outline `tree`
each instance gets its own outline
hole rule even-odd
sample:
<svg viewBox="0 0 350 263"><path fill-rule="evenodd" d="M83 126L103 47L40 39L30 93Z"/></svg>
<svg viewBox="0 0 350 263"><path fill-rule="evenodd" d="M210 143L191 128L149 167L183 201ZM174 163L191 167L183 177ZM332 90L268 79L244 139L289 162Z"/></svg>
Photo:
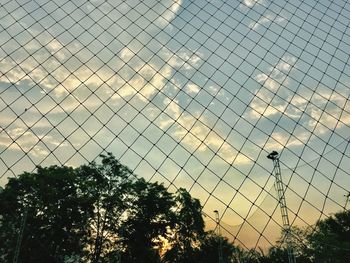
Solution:
<svg viewBox="0 0 350 263"><path fill-rule="evenodd" d="M218 249L221 241L223 260L225 262L234 262L235 254L239 248L230 243L227 238L219 235L212 231L208 231L203 235L199 249L197 257L197 262L206 263L219 263L219 253Z"/></svg>
<svg viewBox="0 0 350 263"><path fill-rule="evenodd" d="M309 227L302 227L292 226L290 229L290 245L292 246L294 255L298 263L311 263L310 254L309 256L308 250L306 237L307 237L309 231ZM288 261L288 252L287 247L285 242L286 232L282 230L281 235L279 239L276 244L270 247L267 254L264 258L264 262L275 263L282 263Z"/></svg>
<svg viewBox="0 0 350 263"><path fill-rule="evenodd" d="M184 189L180 188L176 194L175 200L176 204L175 213L176 221L169 240L171 248L165 253L163 261L165 262L184 263L194 262L197 260L198 248L199 247L204 234L204 224L201 207L199 200L192 198L190 194Z"/></svg>
<svg viewBox="0 0 350 263"><path fill-rule="evenodd" d="M37 173L26 173L22 174L17 178L11 178L5 188L0 194L0 252L5 262L11 262L14 256L19 230L21 227L21 219L26 215L21 244L20 256L28 262L62 262L65 256L84 255L84 241L87 231L87 223L92 206L79 196L77 189L78 178L72 168L64 167L52 166L48 168L37 167Z"/></svg>
<svg viewBox="0 0 350 263"><path fill-rule="evenodd" d="M125 215L125 220L121 226L122 232L122 242L124 246L123 262L138 262L142 263L155 262L160 262L160 251L164 245L161 238L166 238L172 227L173 229L175 217L173 210L175 203L173 195L167 191L165 187L161 184L155 183L147 183L144 179L140 179L132 185L132 194L134 198L130 203L130 205Z"/></svg>
<svg viewBox="0 0 350 263"><path fill-rule="evenodd" d="M19 262L115 262L116 258L122 256L122 262L137 262L142 263L155 262L172 262L176 263L193 262L218 262L218 245L222 243L224 262L233 262L239 253L243 255L251 254L229 243L227 239L212 232L205 232L199 199L195 199L184 189L180 189L174 194L169 192L162 184L147 182L143 178L138 178L125 166L118 162L112 154L102 155L101 163L92 162L74 169L64 166L38 167L36 172L22 174L15 178L11 178L0 194L0 262L13 262L16 245L21 244Z"/></svg>
<svg viewBox="0 0 350 263"><path fill-rule="evenodd" d="M110 257L122 252L121 239L121 226L123 222L124 215L131 205L132 201L135 197L132 191L133 184L137 182L135 175L125 166L118 162L112 154L101 155L102 159L101 164L93 162L87 165L83 165L75 170L79 178L79 192L82 197L90 203L93 208L87 225L89 232L86 245L89 249L89 253L87 259L92 262L106 261Z"/></svg>
<svg viewBox="0 0 350 263"><path fill-rule="evenodd" d="M345 211L339 212L333 215L328 218L318 221L312 231L308 234L306 238L308 242L309 249L309 253L311 253L313 262L327 262L342 263L349 262L350 254L350 209Z"/></svg>

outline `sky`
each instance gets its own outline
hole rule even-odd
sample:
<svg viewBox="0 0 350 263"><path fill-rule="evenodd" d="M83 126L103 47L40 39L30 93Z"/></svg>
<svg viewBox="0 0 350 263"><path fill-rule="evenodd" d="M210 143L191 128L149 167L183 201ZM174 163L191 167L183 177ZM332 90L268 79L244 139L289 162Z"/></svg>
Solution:
<svg viewBox="0 0 350 263"><path fill-rule="evenodd" d="M101 153L111 152L138 175L150 180L164 183L172 191L184 186L195 197L201 200L206 221L213 223L213 210L219 210L222 223L235 228L228 234L251 247L275 239L282 227L274 183L272 162L265 157L273 150L279 151L283 180L286 186L286 195L291 225L310 225L320 218L345 208L345 196L350 190L350 151L349 147L350 121L350 28L350 3L343 0L301 1L297 0L279 1L257 0L230 1L214 0L147 0L143 1L97 0L86 1L38 0L0 0L0 182L4 185L8 178L33 169L38 165L45 166L56 164L76 167L96 159Z"/></svg>

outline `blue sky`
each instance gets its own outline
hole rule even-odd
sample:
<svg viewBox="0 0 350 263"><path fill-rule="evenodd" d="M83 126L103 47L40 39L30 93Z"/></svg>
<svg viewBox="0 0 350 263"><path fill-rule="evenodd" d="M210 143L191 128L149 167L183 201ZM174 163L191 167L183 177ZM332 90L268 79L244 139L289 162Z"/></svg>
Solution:
<svg viewBox="0 0 350 263"><path fill-rule="evenodd" d="M345 1L277 1L259 0L225 1L150 0L142 1L66 1L26 0L10 1L0 0L0 171L3 185L7 178L40 165L62 164L76 166L94 159L102 152L110 151L139 175L152 180L163 182L173 190L177 187L185 187L204 204L204 211L210 215L214 209L220 210L224 223L236 225L255 217L265 209L276 221L261 221L269 230L280 223L279 210L269 211L277 206L273 187L272 164L265 156L274 149L280 152L283 178L288 187L286 194L293 224L311 224L319 217L342 209L345 203L344 195L350 188L349 172L350 88L350 32L349 28L350 4Z"/></svg>

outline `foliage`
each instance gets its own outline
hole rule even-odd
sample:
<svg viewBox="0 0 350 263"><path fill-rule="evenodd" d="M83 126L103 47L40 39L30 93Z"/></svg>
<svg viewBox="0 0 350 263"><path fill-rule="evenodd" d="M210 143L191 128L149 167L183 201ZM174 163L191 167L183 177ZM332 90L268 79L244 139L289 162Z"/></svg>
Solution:
<svg viewBox="0 0 350 263"><path fill-rule="evenodd" d="M0 252L5 262L11 262L13 258L18 236L21 220L26 213L26 218L21 247L21 258L25 258L27 262L53 262L62 261L64 256L68 256L76 254L84 255L84 248L83 244L88 231L87 228L87 223L92 211L92 205L77 193L77 189L78 177L72 168L53 166L47 168L38 167L37 173L25 173L16 178L11 178L3 191L0 195L0 213L1 217L0 226Z"/></svg>
<svg viewBox="0 0 350 263"><path fill-rule="evenodd" d="M323 262L342 263L349 262L350 254L350 210L346 210L348 211L339 212L323 220L318 221L315 226L312 232L307 235L307 239L309 248L309 252L312 256L313 262Z"/></svg>
<svg viewBox="0 0 350 263"><path fill-rule="evenodd" d="M238 249L233 244L229 242L227 238L222 236L217 235L214 231L208 231L203 237L201 241L200 249L198 253L198 262L209 263L219 263L219 247L221 242L222 252L224 262L233 262L234 254Z"/></svg>
<svg viewBox="0 0 350 263"><path fill-rule="evenodd" d="M122 262L155 263L189 263L193 262L212 263L219 262L219 245L221 244L224 263L278 263L287 262L287 252L283 237L265 253L261 250L244 249L229 242L227 238L218 235L212 231L205 232L200 201L194 198L184 189L180 189L175 193L170 193L162 184L149 182L137 177L125 166L119 163L112 155L103 156L100 164L95 162L75 168L54 166L44 168L38 167L36 172L26 172L15 178L10 178L4 189L0 189L0 262L13 262L16 246L20 244L19 262L114 262L121 257ZM329 262L344 263L350 258L350 211L343 211L317 222L314 226L303 228L293 227L291 241L298 263Z"/></svg>
<svg viewBox="0 0 350 263"><path fill-rule="evenodd" d="M102 163L100 164L93 162L88 165L83 165L75 170L80 180L78 190L80 194L94 208L90 216L87 226L89 230L86 246L89 252L87 258L92 262L98 262L108 260L104 257L111 254L115 250L121 250L120 241L120 229L123 222L123 217L131 203L134 197L131 191L132 185L136 183L136 178L129 169L118 162L111 154L102 157Z"/></svg>
<svg viewBox="0 0 350 263"><path fill-rule="evenodd" d="M188 238L192 238L194 243L203 230L203 223L199 201L193 198L183 188L176 194L169 193L162 184L147 182L143 179L138 179L129 169L118 162L111 154L102 157L101 165L95 162L75 168L53 166L46 168L38 167L37 172L20 174L17 178L11 178L5 188L0 193L0 260L6 262L13 261L22 219L26 218L21 242L19 262L57 262L68 262L80 260L86 262L115 262L116 258L121 256L124 262L161 262L162 251L167 249L165 239L169 243L175 236L184 243ZM191 221L195 222L191 225L186 224Z"/></svg>
<svg viewBox="0 0 350 263"><path fill-rule="evenodd" d="M199 247L204 234L204 223L201 212L201 206L198 199L193 199L185 189L180 188L177 193L175 199L176 205L176 209L174 213L175 217L175 224L171 234L169 237L170 249L165 254L163 261L166 262L194 262L197 260L198 248Z"/></svg>
<svg viewBox="0 0 350 263"><path fill-rule="evenodd" d="M291 230L292 236L291 241L296 259L297 263L326 263L330 262L343 263L349 262L350 254L350 210L339 212L325 219L319 221L313 226L303 227L305 228L293 227ZM282 237L275 246L270 247L267 255L261 258L261 262L278 263L286 262L287 258L287 250Z"/></svg>
<svg viewBox="0 0 350 263"><path fill-rule="evenodd" d="M139 179L132 187L132 192L135 197L132 201L125 215L126 219L121 228L123 232L122 237L122 242L125 248L125 251L122 256L123 258L123 262L138 262L142 263L151 262L160 262L160 256L158 250L161 245L159 238L160 236L167 237L168 228L172 227L174 223L174 215L171 208L173 207L175 203L173 197L164 187L164 186L157 183L148 183L143 179Z"/></svg>

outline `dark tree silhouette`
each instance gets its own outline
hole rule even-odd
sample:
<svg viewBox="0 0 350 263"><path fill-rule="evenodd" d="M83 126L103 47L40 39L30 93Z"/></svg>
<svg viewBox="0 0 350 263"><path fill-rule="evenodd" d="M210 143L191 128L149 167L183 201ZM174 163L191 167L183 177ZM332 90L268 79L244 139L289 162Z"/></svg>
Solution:
<svg viewBox="0 0 350 263"><path fill-rule="evenodd" d="M64 256L84 255L84 242L88 232L87 224L92 212L92 208L91 203L87 202L77 192L78 177L72 168L64 167L52 166L48 168L38 168L36 173L25 173L16 178L11 178L5 188L0 195L0 254L3 262L12 262L16 245L21 222L24 215L27 217L23 231L23 236L21 244L20 257L26 260L24 262L59 262L63 261Z"/></svg>
<svg viewBox="0 0 350 263"><path fill-rule="evenodd" d="M46 168L38 167L37 172L22 174L15 178L11 178L8 183L0 194L0 262L9 262L13 261L22 218L26 215L20 250L19 262L63 262L67 260L90 262L114 262L117 257L121 256L124 262L161 262L163 253L168 249L168 244L173 238L175 232L180 240L185 240L191 234L193 238L204 230L199 201L192 198L183 188L176 195L167 191L163 184L147 182L143 179L138 179L129 169L118 162L111 154L102 157L101 165L95 162L75 168L53 166ZM191 221L196 222L198 229L190 230L194 225L186 225ZM185 211L188 207L192 211Z"/></svg>
<svg viewBox="0 0 350 263"><path fill-rule="evenodd" d="M122 242L124 246L123 262L138 262L142 263L155 262L160 262L161 258L159 252L162 248L162 244L161 237L166 238L170 230L174 225L175 218L172 209L174 206L175 202L172 194L167 191L163 185L156 183L147 183L144 179L140 179L132 185L132 195L135 197L131 203L125 214L125 222L121 225L122 235Z"/></svg>
<svg viewBox="0 0 350 263"><path fill-rule="evenodd" d="M210 232L206 232L201 241L200 249L198 255L197 262L208 263L219 263L219 253L218 248L221 241L222 253L224 262L234 262L235 254L238 250L238 248L228 241L227 237L220 236L212 231L208 231Z"/></svg>
<svg viewBox="0 0 350 263"><path fill-rule="evenodd" d="M102 154L102 163L100 164L93 162L88 165L83 165L75 170L79 178L79 194L92 205L93 210L90 214L89 220L87 226L89 230L86 246L89 252L87 258L92 262L106 261L110 254L121 250L120 233L120 228L123 221L123 216L131 204L134 197L131 191L132 186L137 180L130 170L125 166L121 164L110 154L106 156Z"/></svg>
<svg viewBox="0 0 350 263"><path fill-rule="evenodd" d="M181 187L176 194L175 198L176 204L175 216L176 216L175 226L172 231L169 241L171 248L165 253L163 261L166 262L175 262L173 263L182 262L196 262L199 249L204 233L204 222L202 216L201 206L199 200L192 198L188 192Z"/></svg>
<svg viewBox="0 0 350 263"><path fill-rule="evenodd" d="M313 230L306 236L308 243L309 249L308 253L311 255L313 262L330 263L344 263L349 262L350 256L350 210L339 212L323 220L318 221L315 226Z"/></svg>
<svg viewBox="0 0 350 263"><path fill-rule="evenodd" d="M135 176L127 167L119 163L112 154L104 155L100 164L95 162L75 168L53 166L46 168L38 167L36 172L22 174L15 178L10 178L5 188L0 188L0 262L13 262L16 246L20 244L19 262L115 262L117 257L122 257L122 262L135 263L189 263L193 262L214 263L219 261L218 247L221 242L224 262L256 263L279 263L286 262L287 256L285 245L282 239L265 254L258 250L247 250L231 244L226 237L218 236L213 231L205 232L200 202L192 197L185 189L180 189L175 193L170 193L162 184L148 182ZM292 241L298 263L325 262L346 263L350 257L350 211L342 211L318 222L312 227L300 228L292 227Z"/></svg>

